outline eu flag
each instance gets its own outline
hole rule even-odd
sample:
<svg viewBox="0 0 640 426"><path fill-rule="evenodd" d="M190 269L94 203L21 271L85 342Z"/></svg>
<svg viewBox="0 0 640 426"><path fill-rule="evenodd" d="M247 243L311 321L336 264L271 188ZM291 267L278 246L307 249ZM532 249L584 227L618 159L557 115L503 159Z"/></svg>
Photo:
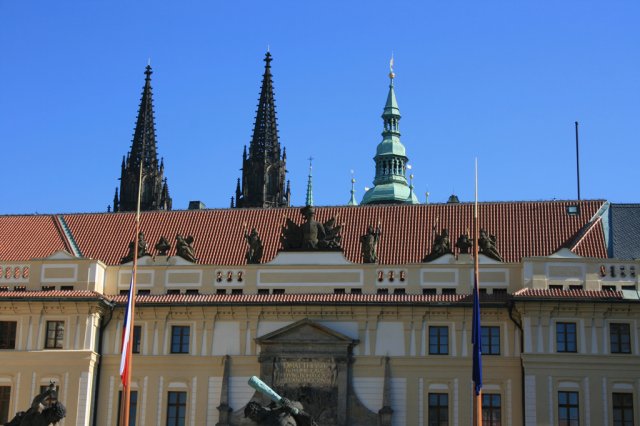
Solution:
<svg viewBox="0 0 640 426"><path fill-rule="evenodd" d="M473 308L472 331L473 359L473 377L475 396L479 395L482 387L482 345L481 332L480 309L478 284L477 277L474 280Z"/></svg>

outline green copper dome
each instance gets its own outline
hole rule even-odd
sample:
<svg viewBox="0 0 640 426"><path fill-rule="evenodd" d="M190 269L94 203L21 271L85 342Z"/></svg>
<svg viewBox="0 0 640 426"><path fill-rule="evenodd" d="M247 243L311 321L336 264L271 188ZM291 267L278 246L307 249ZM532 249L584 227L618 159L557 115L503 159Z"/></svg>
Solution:
<svg viewBox="0 0 640 426"><path fill-rule="evenodd" d="M374 180L374 187L368 190L364 195L361 204L398 204L402 203L419 204L413 190L409 185L406 178L406 171L408 159L404 145L400 141L399 121L401 117L395 93L393 81L395 75L391 71L389 90L382 116L384 127L382 134L383 139L377 146L374 161L376 165L376 172Z"/></svg>

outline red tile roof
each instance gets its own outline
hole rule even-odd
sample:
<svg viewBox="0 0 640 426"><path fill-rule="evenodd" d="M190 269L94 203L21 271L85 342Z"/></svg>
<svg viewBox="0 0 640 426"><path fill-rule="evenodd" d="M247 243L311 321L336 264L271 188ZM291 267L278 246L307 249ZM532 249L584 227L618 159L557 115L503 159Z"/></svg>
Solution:
<svg viewBox="0 0 640 426"><path fill-rule="evenodd" d="M397 305L408 304L414 305L419 304L465 304L470 305L472 301L472 296L463 294L450 295L396 294L351 294L347 293L341 294L330 293L314 294L291 294L199 294L195 295L187 294L153 294L136 296L136 306L140 305L215 304L259 305L264 304L387 304ZM505 303L509 295L481 295L482 303ZM127 300L127 295L119 295L115 296L107 296L114 302L124 305Z"/></svg>
<svg viewBox="0 0 640 426"><path fill-rule="evenodd" d="M473 203L456 204L402 205L316 207L316 219L323 222L337 215L339 223L343 223L342 242L346 258L352 262L361 263L360 235L364 234L368 225L381 223L382 235L378 248L380 264L400 264L420 262L425 255L430 252L433 238L432 227L447 228L453 245L459 235L472 228ZM497 245L506 262L518 262L524 257L549 255L563 247L570 247L582 235L575 251L582 256L607 258L601 223L596 222L587 233L584 229L605 201L592 201L581 201L581 215L567 215L566 208L570 205L576 205L575 201L519 202L480 203L480 225L497 237ZM143 212L141 216L141 225L151 252L161 236L165 236L173 247L169 254L175 255L175 234L193 235L196 254L201 263L219 265L245 265L246 242L243 235L245 227L256 227L264 244L263 262L269 262L275 257L280 245L279 238L286 216L298 223L303 222L298 208L274 209L229 209ZM128 243L133 239L135 213L99 213L95 214L69 214L64 217L75 242L84 256L100 260L108 264L117 264L127 252ZM34 257L42 257L64 247L63 241L53 225L54 216L17 216L16 225L12 224L13 216L0 217L0 260L27 260ZM7 240L2 238L13 225L21 230ZM26 224L32 219L40 225L31 227ZM34 247L21 247L25 240ZM47 221L52 224L45 229Z"/></svg>
<svg viewBox="0 0 640 426"><path fill-rule="evenodd" d="M584 233L575 240L574 244L570 247L572 251L581 256L588 257L601 257L599 256L592 256L592 253L607 253L604 237L604 230L601 218L598 218L595 222L587 226Z"/></svg>
<svg viewBox="0 0 640 426"><path fill-rule="evenodd" d="M532 289L527 288L516 291L513 295L514 299L518 300L535 299L571 299L595 301L603 301L624 300L622 292L603 290L596 291L586 290L571 290L549 289Z"/></svg>
<svg viewBox="0 0 640 426"><path fill-rule="evenodd" d="M0 300L15 299L33 300L42 299L50 300L53 299L63 299L86 300L94 300L96 301L105 299L105 296L97 292L88 290L70 290L66 291L54 290L49 291L0 291Z"/></svg>
<svg viewBox="0 0 640 426"><path fill-rule="evenodd" d="M60 250L69 250L57 224L57 217L50 215L13 215L0 217L0 261L24 261L29 259L46 257Z"/></svg>
<svg viewBox="0 0 640 426"><path fill-rule="evenodd" d="M289 294L153 294L136 296L136 306L171 305L181 304L189 305L302 305L306 304L367 305L371 304L402 305L471 305L473 295L467 294L444 295L404 294L337 294L333 293L311 294ZM522 289L513 294L481 295L482 305L504 305L511 297L517 301L538 300L551 300L600 301L606 302L627 301L621 292L607 291L563 290L544 290ZM104 301L124 305L127 300L127 295L102 295L94 291L77 290L75 291L0 291L0 301L5 300L24 301L31 300L49 300Z"/></svg>

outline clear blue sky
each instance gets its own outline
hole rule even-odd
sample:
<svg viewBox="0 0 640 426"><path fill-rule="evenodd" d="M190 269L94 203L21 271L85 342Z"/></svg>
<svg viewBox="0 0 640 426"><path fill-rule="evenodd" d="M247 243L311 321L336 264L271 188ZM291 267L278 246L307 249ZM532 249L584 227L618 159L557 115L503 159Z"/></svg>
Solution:
<svg viewBox="0 0 640 426"><path fill-rule="evenodd" d="M240 172L242 149L250 140L267 44L271 48L281 144L286 145L294 205L304 204L309 155L314 157L314 198L316 205L340 205L349 201L350 169L355 171L358 201L374 176L373 156L382 130L381 114L388 88L388 62L392 51L395 57L396 91L402 115L401 129L421 203L428 189L431 202L444 202L453 191L465 202L473 199L473 161L478 156L481 201L576 199L574 121L580 121L582 198L605 198L614 202L640 202L638 168L640 157L640 3L636 1L414 1L234 1L0 1L0 123L2 198L0 213L90 212L105 211L117 186L122 156L129 150L148 57L152 63L158 149L165 162L174 208L185 209L189 200L201 200L209 207L227 207Z"/></svg>

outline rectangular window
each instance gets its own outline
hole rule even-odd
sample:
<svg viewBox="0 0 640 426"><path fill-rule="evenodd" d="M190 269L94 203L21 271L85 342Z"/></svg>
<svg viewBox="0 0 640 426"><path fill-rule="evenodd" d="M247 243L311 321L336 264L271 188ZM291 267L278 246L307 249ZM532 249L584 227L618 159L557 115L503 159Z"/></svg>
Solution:
<svg viewBox="0 0 640 426"><path fill-rule="evenodd" d="M559 426L579 426L579 415L578 392L558 391L558 422Z"/></svg>
<svg viewBox="0 0 640 426"><path fill-rule="evenodd" d="M139 354L140 352L141 338L142 326L136 326L134 325L133 335L132 348L132 353Z"/></svg>
<svg viewBox="0 0 640 426"><path fill-rule="evenodd" d="M133 340L131 340L131 352L135 354L139 354L140 352L140 343L142 336L142 326L140 325L134 325L133 328ZM124 328L122 331L122 339L124 339Z"/></svg>
<svg viewBox="0 0 640 426"><path fill-rule="evenodd" d="M501 394L482 394L482 408L483 426L501 426Z"/></svg>
<svg viewBox="0 0 640 426"><path fill-rule="evenodd" d="M577 352L576 324L577 323L561 322L557 322L556 325L556 352Z"/></svg>
<svg viewBox="0 0 640 426"><path fill-rule="evenodd" d="M482 355L500 355L500 326L482 326L481 329Z"/></svg>
<svg viewBox="0 0 640 426"><path fill-rule="evenodd" d="M189 353L189 346L190 326L172 326L171 352L172 353Z"/></svg>
<svg viewBox="0 0 640 426"><path fill-rule="evenodd" d="M433 354L448 355L448 326L429 326L429 354Z"/></svg>
<svg viewBox="0 0 640 426"><path fill-rule="evenodd" d="M610 323L609 329L610 333L610 353L620 353L627 354L631 353L630 338L630 325L627 323Z"/></svg>
<svg viewBox="0 0 640 426"><path fill-rule="evenodd" d="M45 345L45 349L63 349L64 329L65 324L64 321L47 321L47 328Z"/></svg>
<svg viewBox="0 0 640 426"><path fill-rule="evenodd" d="M184 426L186 421L186 410L187 392L177 392L169 391L168 394L167 417L167 426Z"/></svg>
<svg viewBox="0 0 640 426"><path fill-rule="evenodd" d="M448 426L448 394L440 393L429 393L428 397L429 397L428 426Z"/></svg>
<svg viewBox="0 0 640 426"><path fill-rule="evenodd" d="M131 390L130 393L129 419L129 426L135 426L136 424L137 403L138 395L138 391ZM118 405L117 418L119 418L121 408L122 400L122 390L119 393Z"/></svg>
<svg viewBox="0 0 640 426"><path fill-rule="evenodd" d="M612 399L613 405L613 422L614 426L634 426L633 409L633 394L629 393L613 393Z"/></svg>
<svg viewBox="0 0 640 426"><path fill-rule="evenodd" d="M0 386L0 424L4 424L4 423L8 422L9 418L8 418L10 410L9 409L11 390L11 386Z"/></svg>
<svg viewBox="0 0 640 426"><path fill-rule="evenodd" d="M13 321L0 321L0 349L15 349L16 332L17 326L17 322Z"/></svg>

